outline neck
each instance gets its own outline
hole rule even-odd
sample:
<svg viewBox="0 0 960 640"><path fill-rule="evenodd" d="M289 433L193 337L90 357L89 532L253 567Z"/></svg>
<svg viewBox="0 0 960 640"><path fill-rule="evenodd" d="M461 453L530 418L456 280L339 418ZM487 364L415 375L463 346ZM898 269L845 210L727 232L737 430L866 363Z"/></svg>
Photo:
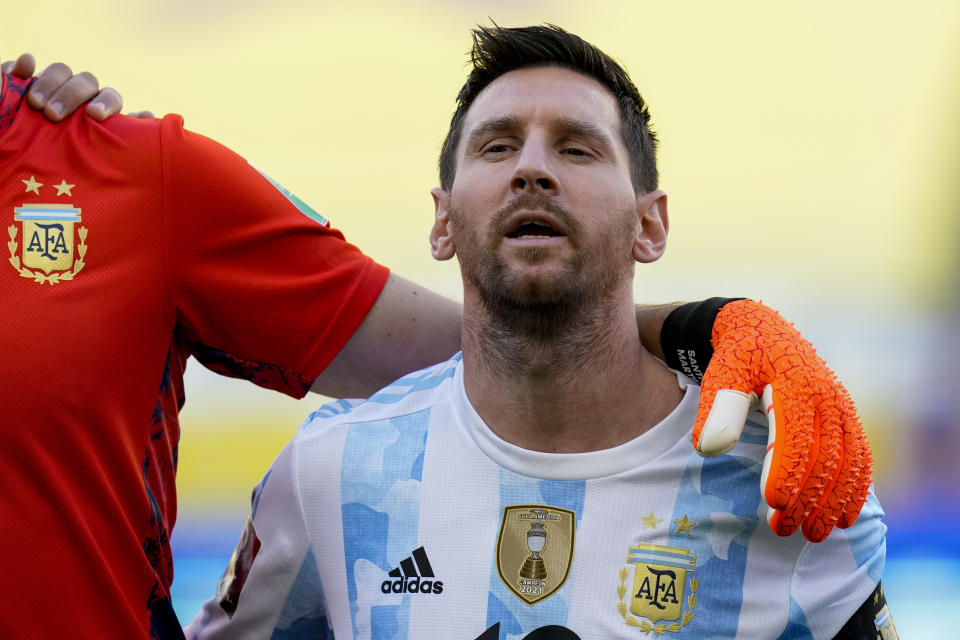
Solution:
<svg viewBox="0 0 960 640"><path fill-rule="evenodd" d="M628 291L622 302L610 305L585 305L572 314L564 310L516 310L502 318L465 298L462 339L465 387L469 400L482 418L500 438L530 450L571 453L611 448L637 437L667 416L683 397L673 374L648 353L640 343L631 296Z"/></svg>

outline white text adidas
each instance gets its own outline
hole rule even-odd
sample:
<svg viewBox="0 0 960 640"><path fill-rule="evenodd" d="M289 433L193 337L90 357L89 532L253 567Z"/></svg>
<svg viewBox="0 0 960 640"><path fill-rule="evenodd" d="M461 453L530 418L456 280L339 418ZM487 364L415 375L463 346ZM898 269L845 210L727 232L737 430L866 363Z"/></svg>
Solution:
<svg viewBox="0 0 960 640"><path fill-rule="evenodd" d="M440 594L443 590L443 581L435 580L434 572L423 547L421 546L412 552L411 556L401 561L400 565L392 570L388 574L393 580L384 580L381 585L381 592L386 593L405 593Z"/></svg>

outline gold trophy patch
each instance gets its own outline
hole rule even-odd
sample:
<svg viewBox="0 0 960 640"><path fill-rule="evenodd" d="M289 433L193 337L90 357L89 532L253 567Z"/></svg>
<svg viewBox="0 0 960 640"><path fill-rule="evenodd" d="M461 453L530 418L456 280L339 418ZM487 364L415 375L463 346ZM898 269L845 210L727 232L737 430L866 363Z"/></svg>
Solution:
<svg viewBox="0 0 960 640"><path fill-rule="evenodd" d="M574 549L575 512L565 509L541 505L512 505L504 508L503 517L497 541L497 570L502 581L515 595L530 606L549 597L561 587L568 577Z"/></svg>

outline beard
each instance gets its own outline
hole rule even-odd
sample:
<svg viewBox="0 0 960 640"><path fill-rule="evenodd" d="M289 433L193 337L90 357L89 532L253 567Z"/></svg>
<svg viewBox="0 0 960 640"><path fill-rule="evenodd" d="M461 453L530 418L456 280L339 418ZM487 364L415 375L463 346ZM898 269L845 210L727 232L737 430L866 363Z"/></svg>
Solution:
<svg viewBox="0 0 960 640"><path fill-rule="evenodd" d="M524 193L495 214L485 229L490 230L485 235L466 224L466 219L451 201L450 219L457 236L457 253L463 277L476 291L490 322L487 329L493 333L488 338L507 340L521 338L524 344L545 346L590 327L601 330L604 324L604 300L632 273L633 261L630 252L636 213L626 213L621 221L614 222L595 246L583 246L588 242L583 233L582 226L569 212L545 195ZM520 209L541 209L551 213L561 222L574 251L550 277L532 277L523 266L508 266L500 251L507 219ZM522 250L521 261L532 268L544 261L549 250L540 247Z"/></svg>

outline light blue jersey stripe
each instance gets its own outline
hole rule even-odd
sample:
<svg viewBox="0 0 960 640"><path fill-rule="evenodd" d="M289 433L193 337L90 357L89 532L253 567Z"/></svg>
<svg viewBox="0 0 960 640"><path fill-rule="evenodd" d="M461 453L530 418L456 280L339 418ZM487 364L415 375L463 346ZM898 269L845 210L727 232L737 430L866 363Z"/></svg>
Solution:
<svg viewBox="0 0 960 640"><path fill-rule="evenodd" d="M755 461L731 455L708 459L691 458L680 485L670 526L669 546L686 549L697 557L696 568L692 573L688 572L683 605L685 611L689 610L689 597L694 577L699 586L696 595L699 601L691 621L683 630L691 637L731 638L736 637L741 608L728 606L730 602L740 602L743 598L726 598L726 604L710 602L725 590L744 588L748 542L757 525L756 516L761 497L758 490L761 467ZM734 518L716 522L697 514L733 514ZM695 481L699 473L699 491ZM687 534L685 524L693 535ZM689 527L690 520L696 523Z"/></svg>
<svg viewBox="0 0 960 640"><path fill-rule="evenodd" d="M367 562L387 573L416 548L420 505L420 483L430 415L429 409L395 418L351 425L347 435L342 456L341 495L346 570L354 636L358 635L358 615L367 613L360 611L358 592L379 594L380 584L360 584L356 570L358 563ZM387 637L406 640L408 631L410 595L405 595L400 605L370 607L369 618L372 637Z"/></svg>
<svg viewBox="0 0 960 640"><path fill-rule="evenodd" d="M277 621L271 640L333 640L334 634L328 623L325 600L321 580L318 572L316 558L311 548L307 553Z"/></svg>
<svg viewBox="0 0 960 640"><path fill-rule="evenodd" d="M455 371L455 366L450 366L439 370L432 368L426 371L423 375L406 377L397 381L390 386L370 397L368 401L380 404L394 404L406 398L411 393L428 390L435 388L445 381L454 377Z"/></svg>
<svg viewBox="0 0 960 640"><path fill-rule="evenodd" d="M882 576L885 565L885 549L886 545L885 534L887 527L881 520L885 514L874 493L874 488L871 484L867 499L855 523L846 530L836 531L832 535L841 535L846 536L849 542L851 552L858 567L866 566L868 574L873 581L879 582Z"/></svg>
<svg viewBox="0 0 960 640"><path fill-rule="evenodd" d="M814 640L808 625L805 614L797 602L791 598L790 605L790 615L787 627L777 640Z"/></svg>

